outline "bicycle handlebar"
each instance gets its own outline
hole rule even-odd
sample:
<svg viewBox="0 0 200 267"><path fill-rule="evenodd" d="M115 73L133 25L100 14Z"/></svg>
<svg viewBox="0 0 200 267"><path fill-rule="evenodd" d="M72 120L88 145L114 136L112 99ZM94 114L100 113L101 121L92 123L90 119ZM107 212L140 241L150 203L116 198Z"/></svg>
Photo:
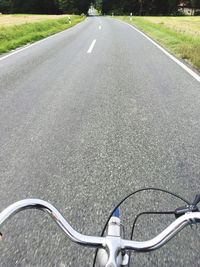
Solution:
<svg viewBox="0 0 200 267"><path fill-rule="evenodd" d="M146 241L134 241L121 239L120 237L109 237L111 236L103 237L99 237L89 236L81 234L74 230L55 207L49 203L45 201L37 199L27 199L15 203L11 205L0 213L0 227L13 215L25 209L38 209L43 211L50 215L52 219L53 219L72 241L80 245L99 248L106 248L106 247L110 250L119 250L123 249L128 250L133 250L139 252L146 252L154 250L162 246L186 226L193 223L200 222L200 212L189 212L183 215L170 224L166 229L154 238L150 240Z"/></svg>
<svg viewBox="0 0 200 267"><path fill-rule="evenodd" d="M104 243L104 238L102 237L96 237L83 235L74 230L55 207L49 203L45 201L38 199L27 199L16 202L8 207L3 211L0 214L0 226L2 226L10 217L19 212L26 209L38 209L43 211L50 215L50 216L59 226L73 242L74 242L81 245L95 247L102 247Z"/></svg>
<svg viewBox="0 0 200 267"><path fill-rule="evenodd" d="M128 240L123 240L123 246L128 250L132 250L140 252L146 252L154 250L159 248L165 244L173 237L185 227L190 224L190 225L199 222L200 218L200 212L189 212L177 219L173 222L164 230L154 238L150 240L140 242Z"/></svg>

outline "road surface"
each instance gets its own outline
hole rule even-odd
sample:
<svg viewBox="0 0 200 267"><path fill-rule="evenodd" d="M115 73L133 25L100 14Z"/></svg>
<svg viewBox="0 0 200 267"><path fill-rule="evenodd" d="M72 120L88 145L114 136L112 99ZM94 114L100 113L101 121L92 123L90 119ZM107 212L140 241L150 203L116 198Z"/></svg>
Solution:
<svg viewBox="0 0 200 267"><path fill-rule="evenodd" d="M39 198L49 201L57 207L75 229L85 234L99 235L106 217L117 202L128 193L143 187L154 186L170 190L192 200L195 194L200 191L199 177L200 173L200 83L190 75L142 35L121 22L103 17L93 17L70 29L5 58L0 59L0 210L15 201L29 197ZM27 211L13 217L2 229L4 236L0 246L0 266L91 266L93 250L80 248L70 243L54 223L43 212ZM196 230L187 229L160 251L145 255L141 254L135 256L134 266L200 266L199 252L200 236ZM158 197L145 193L126 206L125 212L130 216L141 210L142 204L148 208L167 209L175 208L183 203ZM148 238L162 230L172 218L141 219L136 235L137 239ZM152 225L155 220L159 225ZM127 222L134 220L128 217Z"/></svg>

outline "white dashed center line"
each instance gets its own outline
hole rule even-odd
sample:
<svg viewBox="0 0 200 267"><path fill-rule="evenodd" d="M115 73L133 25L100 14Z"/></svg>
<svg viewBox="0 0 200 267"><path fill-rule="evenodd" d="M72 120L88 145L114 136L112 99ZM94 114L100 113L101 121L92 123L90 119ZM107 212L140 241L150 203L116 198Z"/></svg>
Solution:
<svg viewBox="0 0 200 267"><path fill-rule="evenodd" d="M87 52L88 54L92 53L94 47L96 43L96 39L94 40L93 41L89 48Z"/></svg>

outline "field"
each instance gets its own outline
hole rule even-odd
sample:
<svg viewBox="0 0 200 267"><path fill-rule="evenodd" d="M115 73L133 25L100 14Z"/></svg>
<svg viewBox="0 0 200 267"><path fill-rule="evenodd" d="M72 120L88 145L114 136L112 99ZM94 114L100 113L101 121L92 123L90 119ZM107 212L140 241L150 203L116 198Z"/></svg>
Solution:
<svg viewBox="0 0 200 267"><path fill-rule="evenodd" d="M66 17L66 15L31 15L21 14L19 15L0 15L0 26L6 27L7 26L11 26L18 25L26 23L39 22L50 19L59 19L63 17Z"/></svg>
<svg viewBox="0 0 200 267"><path fill-rule="evenodd" d="M84 20L86 18L83 16L70 16L70 21L68 15L57 16L53 15L0 15L0 54L4 53L17 48L26 44L35 42L36 41L71 27Z"/></svg>
<svg viewBox="0 0 200 267"><path fill-rule="evenodd" d="M122 17L117 17L117 18L132 24L140 29L146 33L163 46L173 53L178 57L185 60L199 70L200 70L200 17L185 17L187 16L179 17L133 17L131 22L130 17L126 16Z"/></svg>

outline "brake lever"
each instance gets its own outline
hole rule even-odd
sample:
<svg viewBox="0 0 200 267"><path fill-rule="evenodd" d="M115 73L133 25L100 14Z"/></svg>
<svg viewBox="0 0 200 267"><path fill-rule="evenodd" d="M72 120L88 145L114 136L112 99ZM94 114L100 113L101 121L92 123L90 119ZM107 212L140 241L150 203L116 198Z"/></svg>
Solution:
<svg viewBox="0 0 200 267"><path fill-rule="evenodd" d="M177 208L175 211L175 217L178 218L183 215L189 212L198 212L199 210L197 206L197 205L200 201L200 194L197 194L195 197L194 201L191 204Z"/></svg>

